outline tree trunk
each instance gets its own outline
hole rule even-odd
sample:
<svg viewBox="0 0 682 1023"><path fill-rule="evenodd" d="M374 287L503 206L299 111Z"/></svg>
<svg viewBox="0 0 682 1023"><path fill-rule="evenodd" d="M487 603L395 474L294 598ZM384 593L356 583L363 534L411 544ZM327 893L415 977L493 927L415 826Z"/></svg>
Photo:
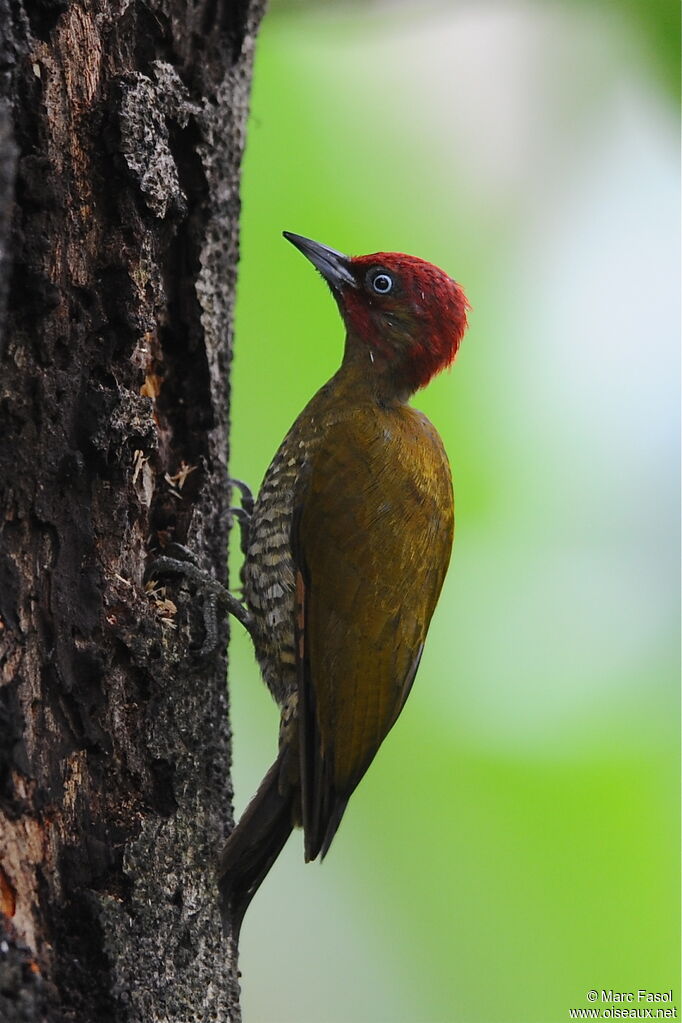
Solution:
<svg viewBox="0 0 682 1023"><path fill-rule="evenodd" d="M218 648L202 658L202 601L180 585L151 591L144 580L150 552L173 540L188 544L213 576L226 579L228 386L239 208L238 185L254 40L263 0L0 0L0 76L0 327L0 529L0 1017L1 1021L238 1021L237 963L220 927L215 874L218 851L231 823L230 746L225 682L227 625L221 622Z"/></svg>

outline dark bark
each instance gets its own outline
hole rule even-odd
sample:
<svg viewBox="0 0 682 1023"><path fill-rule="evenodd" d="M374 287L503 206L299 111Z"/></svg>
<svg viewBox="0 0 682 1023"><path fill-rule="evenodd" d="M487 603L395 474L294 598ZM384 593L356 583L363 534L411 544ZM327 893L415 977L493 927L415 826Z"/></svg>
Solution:
<svg viewBox="0 0 682 1023"><path fill-rule="evenodd" d="M0 1018L4 1021L178 1021L239 1019L236 963L220 926L215 872L217 856L231 820L225 650L228 626L222 622L217 651L199 658L203 627L198 599L182 587L148 593L143 579L150 552L172 539L189 544L213 576L226 578L228 384L239 209L238 187L254 38L263 0L82 0L0 0L2 100L0 106L0 427Z"/></svg>

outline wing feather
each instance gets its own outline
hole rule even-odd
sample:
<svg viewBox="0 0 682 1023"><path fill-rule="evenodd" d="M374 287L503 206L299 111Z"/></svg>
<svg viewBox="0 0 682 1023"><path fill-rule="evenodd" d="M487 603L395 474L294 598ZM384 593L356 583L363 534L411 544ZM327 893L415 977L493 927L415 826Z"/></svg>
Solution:
<svg viewBox="0 0 682 1023"><path fill-rule="evenodd" d="M401 710L415 677L430 620L447 570L453 535L453 499L449 466L438 435L422 414L404 406L394 410L363 409L330 427L296 493L291 545L297 570L297 653L302 805L307 860L326 853L350 797Z"/></svg>

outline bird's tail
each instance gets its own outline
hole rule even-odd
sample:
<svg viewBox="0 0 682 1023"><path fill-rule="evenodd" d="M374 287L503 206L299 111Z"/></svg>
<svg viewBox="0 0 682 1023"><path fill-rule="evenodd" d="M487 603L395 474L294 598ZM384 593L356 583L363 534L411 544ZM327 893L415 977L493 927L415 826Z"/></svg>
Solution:
<svg viewBox="0 0 682 1023"><path fill-rule="evenodd" d="M286 754L282 752L270 769L228 839L222 852L219 870L219 880L222 918L224 930L237 940L244 915L253 897L287 841L293 826L293 790L286 782L283 767Z"/></svg>

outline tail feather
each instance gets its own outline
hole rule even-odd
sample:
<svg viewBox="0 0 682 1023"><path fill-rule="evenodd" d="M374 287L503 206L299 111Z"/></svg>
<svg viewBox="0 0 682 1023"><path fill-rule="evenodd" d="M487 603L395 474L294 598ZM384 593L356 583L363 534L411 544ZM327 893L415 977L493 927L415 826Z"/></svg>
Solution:
<svg viewBox="0 0 682 1023"><path fill-rule="evenodd" d="M348 802L349 796L340 796L335 794L334 804L326 823L326 828L323 839L319 848L320 861L322 861L328 852L339 826Z"/></svg>
<svg viewBox="0 0 682 1023"><path fill-rule="evenodd" d="M287 841L293 826L293 790L283 782L283 755L281 753L264 778L257 792L229 837L222 852L219 870L219 880L223 926L226 933L231 933L236 942L244 915L253 897Z"/></svg>

